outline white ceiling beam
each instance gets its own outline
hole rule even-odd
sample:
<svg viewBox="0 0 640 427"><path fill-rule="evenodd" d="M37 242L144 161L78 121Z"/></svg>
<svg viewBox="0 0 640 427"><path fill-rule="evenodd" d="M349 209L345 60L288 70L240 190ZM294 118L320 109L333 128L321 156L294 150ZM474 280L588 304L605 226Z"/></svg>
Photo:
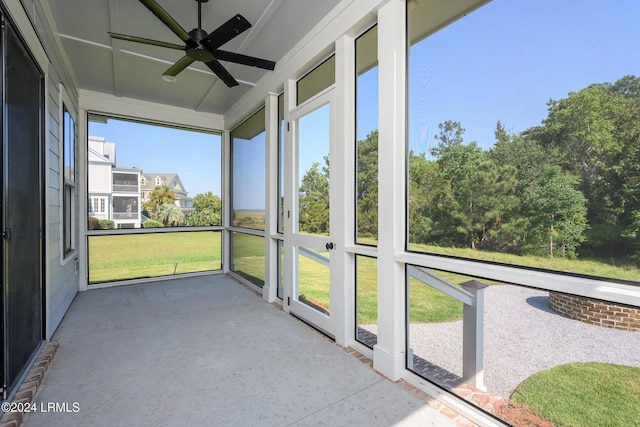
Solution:
<svg viewBox="0 0 640 427"><path fill-rule="evenodd" d="M116 96L120 96L119 89L120 84L119 83L122 79L121 73L120 56L120 49L122 42L116 39L111 39L112 46L113 78L113 92ZM109 14L109 32L120 33L120 21L119 0L109 0L108 6Z"/></svg>

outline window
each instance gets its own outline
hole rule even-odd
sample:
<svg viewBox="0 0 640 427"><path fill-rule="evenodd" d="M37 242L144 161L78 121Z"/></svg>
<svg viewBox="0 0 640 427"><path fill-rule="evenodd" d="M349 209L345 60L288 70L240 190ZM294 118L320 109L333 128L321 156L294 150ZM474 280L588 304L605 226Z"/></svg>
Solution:
<svg viewBox="0 0 640 427"><path fill-rule="evenodd" d="M221 226L222 207L221 202L221 159L222 143L220 134L158 125L89 114L88 162L88 183L89 217L94 215L99 219L114 222L99 229L122 228L119 224L126 222L127 227L139 228L156 227Z"/></svg>
<svg viewBox="0 0 640 427"><path fill-rule="evenodd" d="M377 26L374 26L355 40L356 92L355 192L356 196L355 239L356 244L377 245L378 227L378 93ZM377 258L357 255L355 257L356 340L371 348L377 343L377 326L378 322L377 309L378 290L377 269Z"/></svg>
<svg viewBox="0 0 640 427"><path fill-rule="evenodd" d="M222 209L221 193L222 171L222 139L220 133L172 127L138 121L112 118L91 113L89 117L87 155L88 193L88 234L89 284L119 281L216 270L221 269L222 249L221 223ZM113 234L116 229L124 231Z"/></svg>
<svg viewBox="0 0 640 427"><path fill-rule="evenodd" d="M76 202L76 180L75 153L76 145L75 141L76 133L75 122L70 112L65 104L63 104L63 118L62 122L63 148L63 230L63 251L65 256L74 251L76 247L75 238L75 222L76 214L75 210Z"/></svg>
<svg viewBox="0 0 640 427"><path fill-rule="evenodd" d="M637 161L640 112L639 78L636 65L627 55L640 49L635 22L630 18L640 12L636 2L616 3L615 7L594 2L591 8L577 8L573 2L528 2L526 8L504 0L496 0L475 11L461 10L446 16L434 17L433 4L410 3L408 10L409 59L408 148L408 250L456 256L640 283L640 186L640 167ZM437 21L453 23L441 29Z"/></svg>
<svg viewBox="0 0 640 427"><path fill-rule="evenodd" d="M233 226L253 229L264 230L265 226L265 211L266 207L265 190L265 158L266 154L265 109L262 108L232 131L231 136L231 199L232 217L231 222Z"/></svg>
<svg viewBox="0 0 640 427"><path fill-rule="evenodd" d="M356 190L356 235L355 241L360 244L376 244L378 224L378 83L377 46L377 26L370 29L356 40Z"/></svg>
<svg viewBox="0 0 640 427"><path fill-rule="evenodd" d="M284 94L278 95L278 178L278 203L277 203L279 215L279 219L277 227L277 232L282 234L284 231L284 194L285 154L284 105Z"/></svg>
<svg viewBox="0 0 640 427"><path fill-rule="evenodd" d="M296 94L298 106L322 91L335 83L335 55L333 55L304 76L297 82L297 89Z"/></svg>
<svg viewBox="0 0 640 427"><path fill-rule="evenodd" d="M230 233L231 241L231 264L230 269L235 273L259 287L262 288L265 282L265 250L264 237L237 232Z"/></svg>
<svg viewBox="0 0 640 427"><path fill-rule="evenodd" d="M90 197L89 200L89 215L97 215L106 213L106 209L107 197Z"/></svg>
<svg viewBox="0 0 640 427"><path fill-rule="evenodd" d="M576 4L570 1L513 2L506 0L460 2L460 9L446 0L407 3L408 25L407 230L406 245L411 254L401 254L406 268L406 368L500 418L491 405L472 397L477 388L487 396L532 409L539 417L558 422L546 400L574 421L586 411L574 404L563 371L576 380L571 387L582 392L582 401L597 402L595 396L615 378L628 377L610 373L623 368L639 369L640 363L628 355L627 341L638 341L627 320L638 307L623 304L633 300L640 282L640 221L640 168L637 161L640 114L640 80L635 62L627 55L640 49L636 18L640 9L634 2ZM604 378L579 374L596 366L606 365ZM610 348L620 349L622 357L612 361ZM609 315L592 317L591 309ZM544 357L531 357L539 350L544 348ZM607 420L589 421L594 425L607 424ZM627 413L632 408L618 408L617 413ZM592 415L606 410L592 407ZM587 424L584 419L566 423Z"/></svg>

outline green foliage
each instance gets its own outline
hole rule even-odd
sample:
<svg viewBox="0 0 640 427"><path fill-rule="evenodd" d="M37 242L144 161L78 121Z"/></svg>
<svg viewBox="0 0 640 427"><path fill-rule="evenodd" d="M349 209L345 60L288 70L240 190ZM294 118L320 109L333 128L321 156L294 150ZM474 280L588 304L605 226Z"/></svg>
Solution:
<svg viewBox="0 0 640 427"><path fill-rule="evenodd" d="M430 153L409 153L409 239L412 244L427 244L445 247L460 247L553 257L576 257L582 244L590 257L602 258L618 249L614 256L622 263L634 261L640 265L640 120L640 79L634 76L626 76L615 83L594 84L582 90L570 93L566 99L548 101L549 115L540 126L528 129L518 134L509 134L501 123L497 123L495 145L486 153L473 142L464 144L464 129L460 122L450 120L439 124L438 143ZM590 228L602 229L606 225L613 234L587 233Z"/></svg>
<svg viewBox="0 0 640 427"><path fill-rule="evenodd" d="M151 219L149 219L143 222L143 228L161 228L164 226L162 222Z"/></svg>
<svg viewBox="0 0 640 427"><path fill-rule="evenodd" d="M359 237L377 237L378 231L378 131L373 131L363 140L357 142L357 152L356 190L357 212L357 233Z"/></svg>
<svg viewBox="0 0 640 427"><path fill-rule="evenodd" d="M152 219L160 222L166 227L175 227L180 225L184 223L184 215L178 206L172 203L167 204L161 204L153 211L152 215Z"/></svg>
<svg viewBox="0 0 640 427"><path fill-rule="evenodd" d="M115 227L115 222L111 220L98 220L97 227L99 229L114 229Z"/></svg>
<svg viewBox="0 0 640 427"><path fill-rule="evenodd" d="M565 99L549 102L549 114L543 125L532 133L544 146L558 149L563 168L581 178L579 187L588 201L588 218L591 224L623 225L632 229L635 213L640 210L640 143L640 95L638 90L640 79L633 76L625 76L614 84L608 83L595 84L571 94Z"/></svg>
<svg viewBox="0 0 640 427"><path fill-rule="evenodd" d="M209 211L213 213L221 214L221 200L219 196L214 194L210 191L209 192L197 194L193 200L193 206L197 212Z"/></svg>
<svg viewBox="0 0 640 427"><path fill-rule="evenodd" d="M221 225L221 217L219 213L216 213L210 210L206 210L198 211L197 210L185 216L184 223L188 226L217 226Z"/></svg>
<svg viewBox="0 0 640 427"><path fill-rule="evenodd" d="M320 166L318 162L314 162L311 167L304 175L299 190L299 225L300 231L316 234L329 234L329 162L328 157L324 157L326 166L320 170Z"/></svg>
<svg viewBox="0 0 640 427"><path fill-rule="evenodd" d="M540 416L559 426L592 427L606 426L619 427L636 425L640 417L640 368L602 363L589 362L562 365L532 375L517 388L512 397L515 402L531 409Z"/></svg>
<svg viewBox="0 0 640 427"><path fill-rule="evenodd" d="M193 200L194 211L187 215L184 219L185 226L220 226L222 222L221 223L222 210L221 205L222 205L220 197L209 191L209 192L197 194Z"/></svg>
<svg viewBox="0 0 640 427"><path fill-rule="evenodd" d="M88 230L92 230L99 229L99 224L98 226L99 219L95 217L91 216L88 219Z"/></svg>
<svg viewBox="0 0 640 427"><path fill-rule="evenodd" d="M148 200L143 204L143 209L151 214L154 211L161 205L166 204L173 204L176 198L175 193L169 186L165 185L160 185L155 187L149 194Z"/></svg>
<svg viewBox="0 0 640 427"><path fill-rule="evenodd" d="M568 95L565 99L548 101L548 116L541 125L512 135L498 121L495 134L496 142L490 151L484 151L476 142L464 143L465 131L460 122L449 120L439 124L438 143L429 153L408 153L408 232L411 245L430 245L535 256L575 258L583 247L586 255L598 259L614 256L616 264L640 263L640 104L640 77L626 76L616 82L596 84ZM378 132L374 131L357 143L356 188L358 238L375 240L377 236L378 176ZM327 235L329 222L329 187L328 158L324 167L315 162L302 179L299 197L300 231ZM589 230L611 230L610 234L595 231L589 234Z"/></svg>

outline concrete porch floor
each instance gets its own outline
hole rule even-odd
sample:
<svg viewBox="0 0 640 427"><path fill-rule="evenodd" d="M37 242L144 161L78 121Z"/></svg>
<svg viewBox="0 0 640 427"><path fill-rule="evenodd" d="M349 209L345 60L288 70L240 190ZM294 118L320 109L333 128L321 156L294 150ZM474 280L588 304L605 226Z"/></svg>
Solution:
<svg viewBox="0 0 640 427"><path fill-rule="evenodd" d="M254 293L226 276L216 275L89 291L78 294L55 335L60 345L34 400L37 405L53 403L68 404L71 412L42 412L25 414L24 426L121 426L125 425L166 426L386 426L394 425L455 426L453 422L399 385L382 377L369 367L304 324L262 300Z"/></svg>

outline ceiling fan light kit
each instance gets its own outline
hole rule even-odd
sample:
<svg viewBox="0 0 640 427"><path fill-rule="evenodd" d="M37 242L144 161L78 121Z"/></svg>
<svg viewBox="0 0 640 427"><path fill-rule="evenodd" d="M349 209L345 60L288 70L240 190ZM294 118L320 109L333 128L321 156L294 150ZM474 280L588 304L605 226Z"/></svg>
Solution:
<svg viewBox="0 0 640 427"><path fill-rule="evenodd" d="M184 46L176 44L133 36L108 32L111 38L185 51L185 55L165 71L162 76L163 80L169 82L177 82L176 75L196 61L203 62L213 73L229 87L238 86L238 82L219 61L224 61L271 70L275 69L275 62L238 53L221 50L219 48L252 26L242 15L238 14L233 17L216 29L209 33L203 30L201 24L202 18L201 5L209 0L195 0L198 4L198 27L188 32L176 21L154 0L138 0L175 34L184 42Z"/></svg>
<svg viewBox="0 0 640 427"><path fill-rule="evenodd" d="M177 82L177 78L174 76L167 75L163 75L162 74L161 79L166 82L173 83Z"/></svg>

